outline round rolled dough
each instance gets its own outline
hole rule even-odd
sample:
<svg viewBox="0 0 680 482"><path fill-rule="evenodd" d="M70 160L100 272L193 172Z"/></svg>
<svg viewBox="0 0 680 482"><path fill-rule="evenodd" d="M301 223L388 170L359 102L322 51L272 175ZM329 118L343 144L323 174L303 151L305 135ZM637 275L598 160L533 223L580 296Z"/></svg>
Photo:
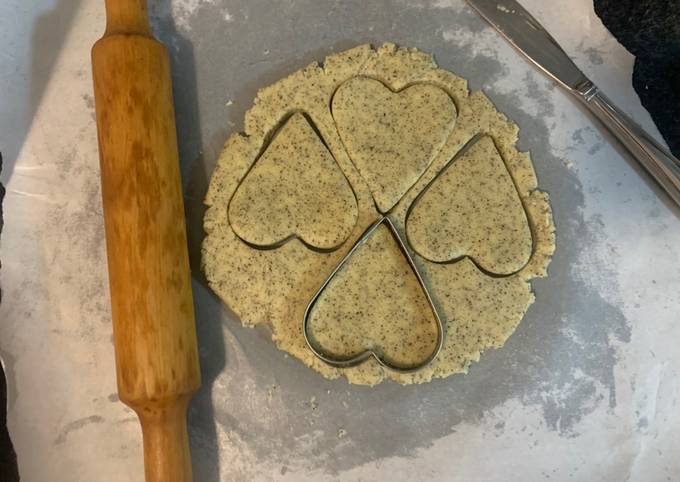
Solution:
<svg viewBox="0 0 680 482"><path fill-rule="evenodd" d="M276 345L329 379L344 375L352 383L374 385L387 378L402 383L420 383L462 372L486 349L500 347L513 332L534 299L529 280L544 276L554 249L554 227L547 194L539 191L530 156L515 149L518 130L481 92L469 93L464 79L438 68L430 55L386 43L376 50L366 44L326 58L323 65L313 64L260 91L245 119L245 132L228 138L211 180L206 202L203 266L210 287L238 315L244 325L269 324ZM408 248L445 325L444 348L430 365L414 373L399 373L383 368L373 358L353 368L335 369L315 357L305 342L302 329L306 306L332 271L381 214L388 214ZM328 285L311 317L310 333L328 352L346 357L366 348L408 363L427 358L434 335L432 314L401 252L378 229L376 237L358 249ZM276 138L276 164L257 163L273 142ZM245 242L249 237L265 246Z"/></svg>

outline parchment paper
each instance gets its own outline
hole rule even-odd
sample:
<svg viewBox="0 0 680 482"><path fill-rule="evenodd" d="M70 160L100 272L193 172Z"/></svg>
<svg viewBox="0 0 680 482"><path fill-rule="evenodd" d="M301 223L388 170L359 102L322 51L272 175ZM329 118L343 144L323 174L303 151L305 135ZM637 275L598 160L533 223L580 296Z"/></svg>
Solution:
<svg viewBox="0 0 680 482"><path fill-rule="evenodd" d="M680 469L679 411L680 225L678 213L657 197L652 186L573 101L525 61L461 1L361 1L157 0L152 5L154 29L171 51L193 270L197 320L204 385L190 408L189 423L196 480L458 480L462 481L549 480L663 481L676 479ZM217 155L228 134L238 129L257 89L326 55L365 42L391 41L434 53L439 65L469 79L471 90L483 89L498 108L520 125L520 149L531 150L541 187L550 193L557 229L557 250L547 279L534 282L537 300L504 348L485 353L469 374L410 388L388 383L372 388L349 386L344 380L328 381L275 349L266 331L243 328L206 288L197 266L205 190ZM104 28L103 2L96 0L11 0L0 5L0 145L7 165L4 170L6 223L1 242L3 300L0 309L0 350L9 381L9 427L18 455L22 481L118 481L143 479L141 437L134 414L117 402L90 68L89 50ZM632 59L601 25L588 0L559 1L524 0L524 4L551 32L584 70L613 100L656 136L657 132L630 86Z"/></svg>

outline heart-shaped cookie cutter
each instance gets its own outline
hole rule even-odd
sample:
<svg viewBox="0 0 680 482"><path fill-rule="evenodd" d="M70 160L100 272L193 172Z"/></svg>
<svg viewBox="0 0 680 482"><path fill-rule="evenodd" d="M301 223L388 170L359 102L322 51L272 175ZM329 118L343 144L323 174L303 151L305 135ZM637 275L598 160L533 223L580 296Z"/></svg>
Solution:
<svg viewBox="0 0 680 482"><path fill-rule="evenodd" d="M358 365L372 357L383 367L396 372L407 373L418 371L430 364L438 355L443 345L445 327L428 289L412 257L392 221L388 216L384 215L371 225L362 235L325 280L310 301L304 313L303 332L306 343L315 356L329 365L338 368L347 368ZM367 349L356 355L349 357L336 357L320 350L312 341L308 330L312 311L322 293L335 276L343 267L356 250L368 240L375 230L383 224L387 227L407 261L419 284L425 296L433 314L437 329L437 339L434 349L425 360L415 365L398 365L387 361L372 349Z"/></svg>
<svg viewBox="0 0 680 482"><path fill-rule="evenodd" d="M288 127L288 123L297 116L301 116L323 146L346 182L351 193L356 207L357 199L354 189L333 154L329 146L310 115L303 110L296 109L285 114L277 123L272 132L267 135L255 159L247 169L238 182L236 187L231 195L227 204L227 220L234 235L251 248L265 251L278 249L292 240L297 240L310 250L321 253L329 253L338 249L349 237L349 233L339 242L334 246L322 247L316 245L306 239L296 231L274 242L259 243L247 239L235 228L231 209L235 198L252 173L262 161L262 159L272 146L281 132ZM356 223L356 215L352 227L352 231Z"/></svg>
<svg viewBox="0 0 680 482"><path fill-rule="evenodd" d="M531 252L529 257L525 263L519 268L509 273L496 273L485 268L475 259L471 256L466 254L444 261L439 261L433 260L421 253L411 240L409 236L408 225L412 211L429 190L448 170L458 159L464 155L479 141L487 134L481 133L477 133L466 142L450 160L446 162L429 182L424 186L413 200L407 210L404 220L405 227L404 231L408 244L414 252L428 262L441 265L457 263L463 259L467 259L474 264L477 269L489 277L497 279L511 277L522 271L531 262L535 249L535 242L533 232L529 223L529 230L532 240ZM517 194L526 217L530 219L521 196L515 180L510 175L510 179ZM494 140L494 144L497 152L505 165L505 169L509 171L507 164Z"/></svg>

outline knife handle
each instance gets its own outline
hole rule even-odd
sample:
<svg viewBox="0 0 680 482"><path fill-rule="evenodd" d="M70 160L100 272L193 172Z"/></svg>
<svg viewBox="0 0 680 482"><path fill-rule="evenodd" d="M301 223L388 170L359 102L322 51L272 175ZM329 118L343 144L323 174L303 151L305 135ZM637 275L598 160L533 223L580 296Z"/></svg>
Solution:
<svg viewBox="0 0 680 482"><path fill-rule="evenodd" d="M584 104L604 125L657 182L679 207L680 205L680 161L658 143L644 130L611 102L592 82L588 81L578 88L575 92L577 96Z"/></svg>

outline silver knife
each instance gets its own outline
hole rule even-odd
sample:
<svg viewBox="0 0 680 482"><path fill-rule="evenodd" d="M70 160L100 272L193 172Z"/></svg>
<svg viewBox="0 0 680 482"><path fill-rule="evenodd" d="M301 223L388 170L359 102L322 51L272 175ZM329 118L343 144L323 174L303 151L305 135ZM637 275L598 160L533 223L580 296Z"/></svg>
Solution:
<svg viewBox="0 0 680 482"><path fill-rule="evenodd" d="M547 31L515 0L466 0L476 10L518 50L548 75L554 79L588 108L646 170L668 194L676 204L680 207L680 161L658 143L645 131L619 109L584 75Z"/></svg>

